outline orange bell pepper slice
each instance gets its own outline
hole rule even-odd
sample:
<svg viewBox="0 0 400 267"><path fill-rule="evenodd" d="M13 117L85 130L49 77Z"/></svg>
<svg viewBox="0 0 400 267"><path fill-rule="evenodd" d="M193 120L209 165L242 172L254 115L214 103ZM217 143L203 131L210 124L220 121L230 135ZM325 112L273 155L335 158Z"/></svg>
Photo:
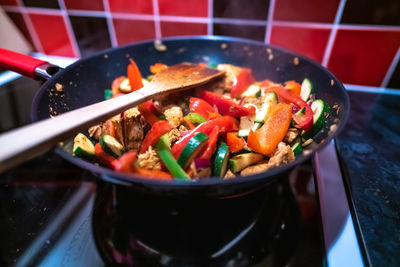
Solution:
<svg viewBox="0 0 400 267"><path fill-rule="evenodd" d="M172 176L168 173L163 171L156 170L152 170L140 168L137 168L136 173L141 177L153 180L164 180L168 181L173 180Z"/></svg>
<svg viewBox="0 0 400 267"><path fill-rule="evenodd" d="M155 63L155 64L150 66L150 69L151 73L156 74L161 71L167 68L168 68L168 66L164 64L160 63Z"/></svg>
<svg viewBox="0 0 400 267"><path fill-rule="evenodd" d="M268 155L272 153L285 136L289 128L292 116L292 108L290 104L279 103L273 107L271 111L270 116L263 126L254 132L251 130L247 140L247 146L256 152Z"/></svg>
<svg viewBox="0 0 400 267"><path fill-rule="evenodd" d="M245 145L245 141L242 137L238 137L238 132L230 132L228 133L227 134L227 144L229 147L230 152L234 153L239 151L243 149Z"/></svg>
<svg viewBox="0 0 400 267"><path fill-rule="evenodd" d="M295 95L300 96L301 88L301 84L300 84L295 81L292 80L290 81L285 82L285 87L283 87L287 90L288 90Z"/></svg>
<svg viewBox="0 0 400 267"><path fill-rule="evenodd" d="M193 123L189 120L187 118L183 118L182 120L187 127L188 125L189 130L193 130L195 127Z"/></svg>
<svg viewBox="0 0 400 267"><path fill-rule="evenodd" d="M131 88L131 92L135 91L143 87L142 78L141 74L135 62L131 59L129 59L130 63L128 66L127 71L127 73L129 81Z"/></svg>

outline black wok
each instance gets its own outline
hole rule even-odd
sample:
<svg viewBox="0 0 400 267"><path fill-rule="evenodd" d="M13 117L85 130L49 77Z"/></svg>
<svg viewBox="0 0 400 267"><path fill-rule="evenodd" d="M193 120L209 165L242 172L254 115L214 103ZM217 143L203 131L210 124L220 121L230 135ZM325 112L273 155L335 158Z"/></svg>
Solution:
<svg viewBox="0 0 400 267"><path fill-rule="evenodd" d="M249 243L254 247L269 247L277 235L283 236L281 225L286 223L282 219L288 212L288 207L293 207L293 195L289 188L287 177L290 170L310 158L312 154L322 148L341 131L345 124L349 109L348 95L340 81L326 69L311 60L292 52L258 42L235 38L206 36L171 38L163 40L168 50L164 52L156 50L152 41L139 43L108 50L78 61L65 69L57 72L42 85L35 97L31 108L33 121L49 118L49 109L58 114L103 100L104 90L110 87L114 78L125 75L129 57L133 58L144 76L149 74L149 66L157 62L170 65L182 62L201 62L228 63L252 69L256 80L268 79L280 83L290 80L302 81L306 77L314 83L316 97L322 99L332 107L328 122L324 129L314 137L314 142L307 147L308 153L297 157L294 162L255 175L226 180L214 178L193 182L172 181L168 182L135 178L102 167L72 156L71 149L71 141L66 141L64 146L55 148L55 152L65 159L97 175L97 192L93 215L93 229L96 243L103 258L108 263L120 263L128 265L135 265L131 258L145 259L140 264L180 266L197 265L202 266L206 265L225 266L238 250L243 250ZM63 96L54 91L56 82L63 85ZM298 220L298 211L292 209L292 221ZM256 263L258 258L253 255L251 257ZM171 260L166 264L163 256ZM243 237L243 229L248 230ZM285 249L290 253L290 245ZM263 229L255 232L251 229ZM279 264L286 264L284 260ZM292 232L290 237L295 238Z"/></svg>
<svg viewBox="0 0 400 267"><path fill-rule="evenodd" d="M228 63L251 68L256 80L269 79L276 82L284 82L288 80L295 80L301 82L306 76L313 82L317 98L321 98L331 106L338 105L338 110L332 109L327 125L323 131L314 138L314 143L309 146L310 152L315 152L324 146L343 128L349 108L349 100L344 88L340 81L326 69L309 59L288 51L258 42L234 38L202 36L198 37L189 37L165 39L164 43L167 47L167 51L159 52L154 47L153 42L144 42L105 51L88 58L80 60L57 73L43 84L34 98L31 111L33 120L41 120L49 117L49 106L56 113L61 113L103 100L104 96L104 89L110 88L112 80L116 77L125 75L128 58L132 57L137 63L144 76L149 74L149 66L157 61L170 65L185 61L192 62L205 62ZM189 183L177 181L169 182L146 180L125 175L93 164L73 156L69 153L67 148L55 148L56 153L69 161L98 175L109 182L131 186L154 191L177 194L196 194L227 195L239 193L258 185L267 183L310 157L312 153L298 157L294 162L266 172L244 178L227 180L215 179L206 179L193 183ZM63 97L56 96L54 89L56 82L63 85ZM335 122L337 126L336 131L328 131Z"/></svg>

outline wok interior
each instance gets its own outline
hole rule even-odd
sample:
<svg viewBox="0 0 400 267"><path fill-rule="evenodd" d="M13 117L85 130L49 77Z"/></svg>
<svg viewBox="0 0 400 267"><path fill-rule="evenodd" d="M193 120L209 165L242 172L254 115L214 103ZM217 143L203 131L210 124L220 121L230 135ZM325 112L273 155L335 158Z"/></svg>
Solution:
<svg viewBox="0 0 400 267"><path fill-rule="evenodd" d="M322 99L331 106L338 106L337 110L333 108L324 128L313 138L314 142L306 149L312 152L321 147L325 142L330 140L343 125L349 107L347 94L339 81L327 71L316 63L290 52L275 48L261 43L232 38L200 37L182 39L169 39L164 42L168 51L162 52L156 50L152 42L141 43L110 50L80 61L70 66L64 71L58 73L43 85L35 98L32 108L33 120L48 118L50 109L55 115L104 100L104 89L110 89L112 81L118 76L125 75L129 57L135 60L143 76L150 75L149 66L157 62L171 65L183 62L227 63L252 69L255 80L263 80L267 79L281 83L290 80L301 82L305 77L309 78L314 85L316 97ZM91 165L91 171L98 173L104 172L104 168L89 164L78 158L72 158L72 139L65 142L64 149L59 153L65 158L85 168ZM297 156L293 165L304 161L309 155ZM55 90L55 83L63 84L63 92L61 93ZM276 169L285 169L284 165ZM231 180L244 179L249 179L245 177ZM266 171L263 176L268 176Z"/></svg>

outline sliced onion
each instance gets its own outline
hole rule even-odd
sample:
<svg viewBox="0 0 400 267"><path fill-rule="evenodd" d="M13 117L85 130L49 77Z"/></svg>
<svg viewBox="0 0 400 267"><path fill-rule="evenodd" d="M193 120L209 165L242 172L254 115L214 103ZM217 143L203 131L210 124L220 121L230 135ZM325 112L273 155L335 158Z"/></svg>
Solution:
<svg viewBox="0 0 400 267"><path fill-rule="evenodd" d="M199 158L194 160L194 165L196 172L196 176L199 177L207 177L211 176L211 164L209 159Z"/></svg>
<svg viewBox="0 0 400 267"><path fill-rule="evenodd" d="M293 114L297 113L300 109L298 106L292 103L290 103L292 107L292 114Z"/></svg>

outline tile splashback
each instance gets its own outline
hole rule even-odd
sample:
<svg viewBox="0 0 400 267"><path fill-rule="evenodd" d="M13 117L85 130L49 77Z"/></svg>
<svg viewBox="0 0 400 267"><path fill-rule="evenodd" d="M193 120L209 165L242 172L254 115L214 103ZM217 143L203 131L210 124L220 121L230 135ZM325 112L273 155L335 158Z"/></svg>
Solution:
<svg viewBox="0 0 400 267"><path fill-rule="evenodd" d="M182 35L217 35L243 37L279 46L302 54L326 66L345 83L381 87L400 88L400 62L400 2L396 0L379 1L371 0L239 0L94 0L87 1L77 0L0 0L0 4L37 51L51 55L71 57L86 57L100 50L143 40Z"/></svg>

